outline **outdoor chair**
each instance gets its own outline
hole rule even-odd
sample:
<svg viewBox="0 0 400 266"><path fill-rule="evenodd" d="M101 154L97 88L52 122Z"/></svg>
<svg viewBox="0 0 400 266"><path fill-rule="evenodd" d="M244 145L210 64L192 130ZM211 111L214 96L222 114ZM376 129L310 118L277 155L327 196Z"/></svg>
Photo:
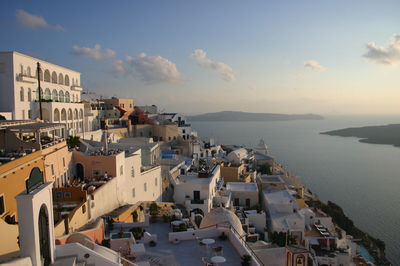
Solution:
<svg viewBox="0 0 400 266"><path fill-rule="evenodd" d="M206 257L202 257L201 259L203 263L203 266L211 266L214 264L209 260L210 259Z"/></svg>
<svg viewBox="0 0 400 266"><path fill-rule="evenodd" d="M213 247L212 250L215 255L221 255L222 257L223 253L223 246L216 246L218 247Z"/></svg>

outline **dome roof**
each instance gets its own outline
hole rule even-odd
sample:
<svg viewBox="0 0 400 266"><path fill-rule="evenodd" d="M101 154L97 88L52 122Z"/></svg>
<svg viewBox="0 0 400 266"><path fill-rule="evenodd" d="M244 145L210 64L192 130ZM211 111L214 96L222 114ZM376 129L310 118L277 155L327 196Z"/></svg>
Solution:
<svg viewBox="0 0 400 266"><path fill-rule="evenodd" d="M218 224L219 225L226 225L226 226L230 225L243 237L244 233L240 219L235 215L235 213L225 208L219 207L214 209L213 209L207 214L205 216L202 220L200 225L200 229L202 229L214 226Z"/></svg>

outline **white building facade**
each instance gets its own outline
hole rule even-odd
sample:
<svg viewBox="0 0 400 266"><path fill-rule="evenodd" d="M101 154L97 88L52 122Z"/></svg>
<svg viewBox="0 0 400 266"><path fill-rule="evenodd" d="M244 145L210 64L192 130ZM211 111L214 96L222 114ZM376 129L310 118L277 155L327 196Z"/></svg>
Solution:
<svg viewBox="0 0 400 266"><path fill-rule="evenodd" d="M0 112L12 112L12 120L26 120L38 118L40 113L39 96L37 72L37 63L40 62L41 70L39 76L40 79L42 103L42 120L54 123L66 123L69 134L75 134L83 131L84 111L84 106L81 102L81 98L80 73L33 57L16 52L0 52Z"/></svg>

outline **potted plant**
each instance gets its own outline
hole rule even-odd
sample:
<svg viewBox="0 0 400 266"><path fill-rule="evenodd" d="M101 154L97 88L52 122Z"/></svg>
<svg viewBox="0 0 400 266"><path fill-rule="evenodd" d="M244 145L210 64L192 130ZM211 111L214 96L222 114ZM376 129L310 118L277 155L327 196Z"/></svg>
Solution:
<svg viewBox="0 0 400 266"><path fill-rule="evenodd" d="M159 212L159 208L156 202L154 202L150 204L149 208L150 216L151 216L151 220L152 222L156 222L157 221L157 217Z"/></svg>
<svg viewBox="0 0 400 266"><path fill-rule="evenodd" d="M137 222L138 218L138 214L136 210L131 213L132 214L133 222Z"/></svg>
<svg viewBox="0 0 400 266"><path fill-rule="evenodd" d="M219 237L220 240L224 241L228 238L227 235L226 236L224 232L222 232L222 233Z"/></svg>
<svg viewBox="0 0 400 266"><path fill-rule="evenodd" d="M118 232L118 236L119 238L123 238L124 237L124 233L122 229L122 227L120 227L120 231Z"/></svg>
<svg viewBox="0 0 400 266"><path fill-rule="evenodd" d="M244 266L250 266L251 256L249 255L243 255L241 258L242 262L241 260L241 265Z"/></svg>

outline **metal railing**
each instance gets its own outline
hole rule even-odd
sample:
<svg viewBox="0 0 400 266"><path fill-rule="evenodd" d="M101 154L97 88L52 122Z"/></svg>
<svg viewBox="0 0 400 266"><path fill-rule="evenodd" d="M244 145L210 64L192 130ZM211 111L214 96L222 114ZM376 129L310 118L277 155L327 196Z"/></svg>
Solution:
<svg viewBox="0 0 400 266"><path fill-rule="evenodd" d="M246 235L245 233L242 237L232 225L227 226L226 224L215 224L217 225L213 225L202 228L200 229L205 229L214 227L219 228L227 228L231 230L239 239L242 245L244 245L251 255L261 266L265 266L265 265L262 261L256 254L253 249L249 246L245 240Z"/></svg>
<svg viewBox="0 0 400 266"><path fill-rule="evenodd" d="M246 239L243 239L246 235L241 236L231 224L230 227L230 228L236 235L240 240L241 242L251 254L253 258L255 258L258 263L263 266L265 265L262 261L256 254L253 249L249 246L245 240Z"/></svg>

